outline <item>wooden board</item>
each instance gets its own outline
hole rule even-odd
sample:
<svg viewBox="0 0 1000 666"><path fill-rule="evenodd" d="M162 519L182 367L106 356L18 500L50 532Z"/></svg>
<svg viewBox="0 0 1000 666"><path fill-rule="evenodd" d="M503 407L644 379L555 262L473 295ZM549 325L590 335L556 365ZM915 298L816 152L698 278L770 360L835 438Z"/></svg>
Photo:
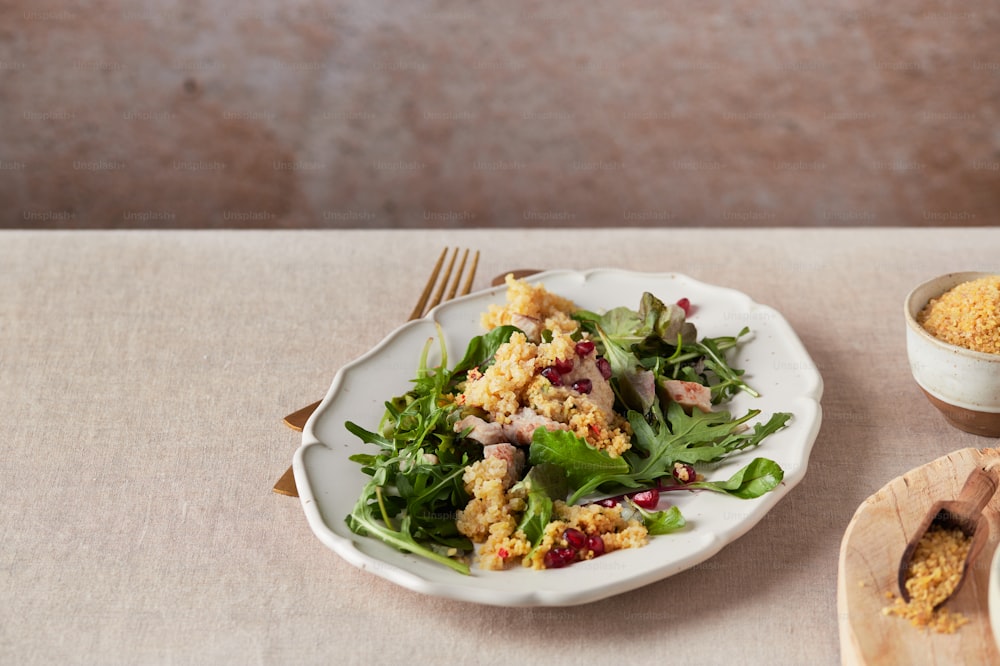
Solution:
<svg viewBox="0 0 1000 666"><path fill-rule="evenodd" d="M966 616L971 621L952 635L940 634L914 627L906 619L883 615L880 610L892 602L885 595L889 590L898 596L897 574L899 561L909 537L934 502L956 498L974 466L992 467L1000 464L1000 449L963 449L933 461L893 480L859 506L846 531L841 546L838 571L838 615L842 663L846 665L917 664L1000 664L1000 655L991 628L988 611L988 595L991 558L1000 538L1000 491L983 512L990 522L990 538L959 594L949 604L948 608Z"/></svg>

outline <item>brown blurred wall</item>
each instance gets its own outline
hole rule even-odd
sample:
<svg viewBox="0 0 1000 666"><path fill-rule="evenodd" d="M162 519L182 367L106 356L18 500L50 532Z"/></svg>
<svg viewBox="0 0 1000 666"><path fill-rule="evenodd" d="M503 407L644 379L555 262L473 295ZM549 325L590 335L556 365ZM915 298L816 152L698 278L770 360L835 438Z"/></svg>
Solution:
<svg viewBox="0 0 1000 666"><path fill-rule="evenodd" d="M702 0L561 2L337 1L300 0L190 3L0 0L0 228L244 228L546 226L893 226L992 225L1000 220L1000 6L995 0L959 2L822 3Z"/></svg>

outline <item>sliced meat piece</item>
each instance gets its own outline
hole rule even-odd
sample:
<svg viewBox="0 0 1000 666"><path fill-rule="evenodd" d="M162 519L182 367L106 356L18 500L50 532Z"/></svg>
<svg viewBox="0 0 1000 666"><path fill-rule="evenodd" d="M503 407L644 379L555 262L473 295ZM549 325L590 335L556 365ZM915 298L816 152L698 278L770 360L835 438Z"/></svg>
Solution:
<svg viewBox="0 0 1000 666"><path fill-rule="evenodd" d="M511 421L503 426L503 432L506 440L516 445L525 446L530 444L535 430L539 427L544 427L549 430L568 430L569 426L538 414L528 407L523 407L512 416Z"/></svg>
<svg viewBox="0 0 1000 666"><path fill-rule="evenodd" d="M518 313L513 313L511 317L511 324L515 326L521 330L529 341L535 342L539 342L541 338L542 324L541 320Z"/></svg>
<svg viewBox="0 0 1000 666"><path fill-rule="evenodd" d="M525 456L524 451L507 442L484 446L483 451L485 458L497 458L505 461L507 465L506 473L504 479L503 485L505 489L509 488L515 483L520 480L525 464Z"/></svg>
<svg viewBox="0 0 1000 666"><path fill-rule="evenodd" d="M454 431L459 433L471 427L471 431L466 436L477 441L486 446L507 442L501 424L487 421L474 415L469 415L456 422L454 426Z"/></svg>
<svg viewBox="0 0 1000 666"><path fill-rule="evenodd" d="M666 391L670 399L684 407L690 408L695 407L704 412L710 412L712 408L711 401L711 392L709 388L695 382L667 379L661 381L661 385Z"/></svg>

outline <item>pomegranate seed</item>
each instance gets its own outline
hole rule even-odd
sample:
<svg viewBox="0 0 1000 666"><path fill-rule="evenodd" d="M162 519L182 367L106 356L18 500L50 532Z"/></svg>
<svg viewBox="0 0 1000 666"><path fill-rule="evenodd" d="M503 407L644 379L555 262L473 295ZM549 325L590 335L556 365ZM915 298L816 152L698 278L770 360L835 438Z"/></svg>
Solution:
<svg viewBox="0 0 1000 666"><path fill-rule="evenodd" d="M562 386L562 381L561 374L553 367L546 367L541 371L541 375L550 381L553 386Z"/></svg>
<svg viewBox="0 0 1000 666"><path fill-rule="evenodd" d="M571 547L575 550L579 550L587 545L587 535L575 528L567 528L564 532L563 536L569 545Z"/></svg>
<svg viewBox="0 0 1000 666"><path fill-rule="evenodd" d="M504 548L500 548L497 553L500 558L503 559L507 559L509 556L509 552Z"/></svg>
<svg viewBox="0 0 1000 666"><path fill-rule="evenodd" d="M566 374L572 371L574 366L574 363L572 359L557 359L553 366L558 373L562 374Z"/></svg>
<svg viewBox="0 0 1000 666"><path fill-rule="evenodd" d="M545 555L543 559L544 566L551 569L564 567L570 564L574 561L576 554L573 549L566 547L557 547L549 550Z"/></svg>
<svg viewBox="0 0 1000 666"><path fill-rule="evenodd" d="M575 348L576 353L581 357L586 356L592 352L595 347L595 343L591 340L582 340L576 343Z"/></svg>
<svg viewBox="0 0 1000 666"><path fill-rule="evenodd" d="M676 306L677 305L682 308L686 316L690 316L691 312L691 304L689 298L683 297L676 302Z"/></svg>
<svg viewBox="0 0 1000 666"><path fill-rule="evenodd" d="M583 378L576 381L572 383L572 389L580 393L588 394L592 391L593 385L591 380L587 378Z"/></svg>
<svg viewBox="0 0 1000 666"><path fill-rule="evenodd" d="M613 497L597 501L596 504L597 504L603 507L610 508L617 506L620 503L618 498Z"/></svg>
<svg viewBox="0 0 1000 666"><path fill-rule="evenodd" d="M656 489L652 489L648 490L642 491L631 495L631 500L638 506L645 509L652 509L656 507L659 501L659 491Z"/></svg>
<svg viewBox="0 0 1000 666"><path fill-rule="evenodd" d="M611 366L609 361L606 358L602 357L597 359L596 364L599 371L603 378L607 380L611 378L612 374Z"/></svg>
<svg viewBox="0 0 1000 666"><path fill-rule="evenodd" d="M604 554L605 550L605 546L602 537L599 535L591 535L587 537L586 547L594 553L592 554L596 557Z"/></svg>

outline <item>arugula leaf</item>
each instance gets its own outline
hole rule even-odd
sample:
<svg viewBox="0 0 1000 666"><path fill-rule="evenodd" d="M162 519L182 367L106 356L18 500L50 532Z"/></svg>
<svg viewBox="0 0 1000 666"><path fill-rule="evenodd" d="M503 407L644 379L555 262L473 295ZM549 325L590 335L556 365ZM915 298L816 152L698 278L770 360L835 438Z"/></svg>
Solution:
<svg viewBox="0 0 1000 666"><path fill-rule="evenodd" d="M670 473L674 462L692 464L718 461L733 453L758 446L764 438L782 428L792 416L788 413L774 413L766 423L757 423L752 430L744 428L744 424L759 414L761 410L750 410L741 418L733 419L727 411L704 412L694 409L690 415L677 403L669 403L666 419L670 426L660 422L656 429L638 413L630 412L627 416L633 431L633 451L626 452L626 456L634 474L641 483L649 483Z"/></svg>
<svg viewBox="0 0 1000 666"><path fill-rule="evenodd" d="M736 337L707 338L700 341L684 345L682 351L689 353L698 353L705 367L716 375L718 381L712 382L710 387L712 391L713 402L718 403L732 396L738 391L743 391L754 397L759 397L759 393L747 384L742 378L745 370L732 368L725 359L724 350L737 346L739 338L749 334L749 328L744 327Z"/></svg>
<svg viewBox="0 0 1000 666"><path fill-rule="evenodd" d="M370 481L363 490L352 512L347 516L346 520L351 530L363 536L375 536L393 547L427 558L445 565L462 574L469 575L470 571L467 564L442 554L417 542L409 533L409 517L404 517L399 530L393 529L384 510L381 522L375 515L374 508L379 506L381 494L374 481Z"/></svg>
<svg viewBox="0 0 1000 666"><path fill-rule="evenodd" d="M450 373L452 377L462 374L475 367L483 369L491 364L499 347L510 340L511 335L515 332L523 332L518 328L511 325L504 325L491 330L486 334L474 337L469 343L464 356Z"/></svg>
<svg viewBox="0 0 1000 666"><path fill-rule="evenodd" d="M630 500L626 500L630 509L640 516L645 527L650 535L662 535L678 531L686 525L686 520L677 506L672 506L668 509L659 511L651 511L643 508Z"/></svg>
<svg viewBox="0 0 1000 666"><path fill-rule="evenodd" d="M526 476L515 487L520 486L527 490L527 506L518 527L525 535L533 546L537 545L552 517L554 500L564 500L568 492L568 487L566 471L560 466L549 463L540 463L531 468Z"/></svg>
<svg viewBox="0 0 1000 666"><path fill-rule="evenodd" d="M568 500L569 505L575 503L580 497L606 483L615 482L625 485L634 485L629 475L629 466L623 457L613 458L606 453L592 446L572 432L564 430L548 430L544 428L536 428L529 449L529 462L533 465L548 463L561 467L566 472L566 479L572 492Z"/></svg>
<svg viewBox="0 0 1000 666"><path fill-rule="evenodd" d="M687 484L683 487L690 488L698 488L722 492L743 499L751 499L763 495L777 487L783 479L783 471L779 465L771 460L763 458L756 458L747 465L738 471L726 481L713 482L709 481L699 481Z"/></svg>
<svg viewBox="0 0 1000 666"><path fill-rule="evenodd" d="M381 448L389 451L396 450L393 441L387 437L367 430L360 426L349 421L344 424L347 430L367 444L375 444Z"/></svg>
<svg viewBox="0 0 1000 666"><path fill-rule="evenodd" d="M566 470L570 491L568 502L572 504L588 493L603 487L637 488L657 484L658 480L672 475L674 462L691 464L718 461L745 449L757 446L765 437L783 427L790 417L788 413L776 413L765 424L757 423L753 429L744 429L742 425L758 414L760 410L751 410L740 419L733 419L725 412L704 413L696 410L689 416L674 402L668 410L669 428L665 423L654 429L638 412L633 411L628 414L633 431L633 448L620 457L612 457L569 431L536 429L529 450L530 464L553 463ZM760 463L746 471L747 483L742 485L731 479L725 482L697 482L678 487L692 489L701 488L743 497L755 497L754 493L775 478L779 483L784 472L772 460L770 466Z"/></svg>
<svg viewBox="0 0 1000 666"><path fill-rule="evenodd" d="M350 422L344 426L363 442L378 447L375 453L361 453L350 456L371 477L346 521L351 531L380 539L396 548L440 562L464 574L469 574L468 566L451 555L472 549L472 541L459 533L454 518L455 512L469 501L461 478L470 458L470 451L457 444L449 417L458 407L450 398L456 386L451 374L446 369L448 356L440 334L442 364L434 369L428 365L428 354L433 338L424 345L411 390L385 403L385 412L377 433Z"/></svg>

